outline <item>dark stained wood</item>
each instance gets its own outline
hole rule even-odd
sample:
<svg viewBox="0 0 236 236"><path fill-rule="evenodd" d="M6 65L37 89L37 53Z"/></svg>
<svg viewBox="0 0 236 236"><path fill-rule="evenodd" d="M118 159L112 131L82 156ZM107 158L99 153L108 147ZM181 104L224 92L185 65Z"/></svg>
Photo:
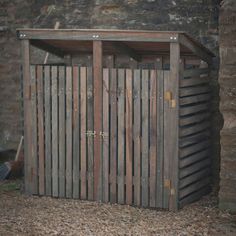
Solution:
<svg viewBox="0 0 236 236"><path fill-rule="evenodd" d="M65 86L66 80L66 73L65 68L64 66L60 66L58 67L59 79L59 196L62 197L66 197L66 191L65 187L66 179L66 129L66 119L65 121L66 114L66 110L65 112L66 107L65 96L66 90Z"/></svg>
<svg viewBox="0 0 236 236"><path fill-rule="evenodd" d="M66 196L67 198L71 198L72 196L72 67L66 67Z"/></svg>
<svg viewBox="0 0 236 236"><path fill-rule="evenodd" d="M87 116L87 110L86 105L87 101L87 97L86 93L87 89L87 82L86 84L87 76L87 72L86 67L81 67L80 70L80 98L81 118L80 123L81 127L81 131L80 133L81 137L81 141L80 145L81 149L80 151L81 155L81 164L80 162L81 170L81 190L80 195L81 199L86 199L87 197L87 162L86 155L87 157L86 142L86 136L87 128L86 124Z"/></svg>
<svg viewBox="0 0 236 236"><path fill-rule="evenodd" d="M43 193L39 192L38 173L38 166L39 168L38 161L39 163L38 156L38 124L37 122L38 118L37 95L37 88L36 84L38 74L37 71L36 66L31 66L30 69L31 79L30 77L31 95L31 119L32 124L31 131L31 138L32 136L30 151L31 151L30 162L29 162L32 166L34 170L34 171L31 176L32 180L32 194L38 194L38 193L42 194ZM37 77L36 75L37 72Z"/></svg>
<svg viewBox="0 0 236 236"><path fill-rule="evenodd" d="M203 121L205 122L198 123L192 126L184 128L181 128L179 132L180 136L181 137L194 134L205 130L208 128L210 128L211 122L209 121Z"/></svg>
<svg viewBox="0 0 236 236"><path fill-rule="evenodd" d="M133 126L134 152L133 154L134 156L134 205L139 206L140 206L141 200L141 79L141 75L140 70L134 70L133 81L134 79L133 85L134 83L133 90L133 95L134 99L133 104L134 122Z"/></svg>
<svg viewBox="0 0 236 236"><path fill-rule="evenodd" d="M44 165L45 167L44 144L44 112L43 85L43 67L41 66L37 66L37 100L38 104L37 108L38 120L38 158L39 156L38 162L38 166L39 174L38 172L39 178L39 193L40 195L44 195L45 191L45 172Z"/></svg>
<svg viewBox="0 0 236 236"><path fill-rule="evenodd" d="M187 77L200 77L198 76L203 75L208 76L210 72L209 68L196 68L192 69L188 69L184 70L183 74L184 78Z"/></svg>
<svg viewBox="0 0 236 236"><path fill-rule="evenodd" d="M191 116L181 117L180 120L180 126L189 125L195 123L200 122L204 120L209 118L210 116L210 112L204 111L204 112L193 114L189 115Z"/></svg>
<svg viewBox="0 0 236 236"><path fill-rule="evenodd" d="M88 174L88 200L93 200L94 198L94 181L95 183L94 176L94 164L96 155L94 151L94 141L97 137L93 135L89 135L92 134L94 129L94 124L96 117L94 120L93 117L95 116L93 104L95 97L94 98L93 87L93 81L92 68L90 67L88 68L87 69L87 134L88 132L87 139L87 154Z"/></svg>
<svg viewBox="0 0 236 236"><path fill-rule="evenodd" d="M196 103L202 102L209 101L211 97L211 94L209 93L205 94L203 94L192 96L180 98L180 105L186 105Z"/></svg>
<svg viewBox="0 0 236 236"><path fill-rule="evenodd" d="M150 129L149 133L150 139L150 207L155 207L156 205L156 184L157 158L157 79L156 70L151 70L150 73L150 115L149 119L150 125Z"/></svg>
<svg viewBox="0 0 236 236"><path fill-rule="evenodd" d="M79 96L79 70L78 66L73 66L73 123L72 127L73 133L73 198L79 198L80 180L80 134L79 136L80 129L79 124L80 126L79 117L80 108L79 103L80 103Z"/></svg>
<svg viewBox="0 0 236 236"><path fill-rule="evenodd" d="M51 74L50 76L51 67L49 66L44 66L44 93L45 113L45 194L49 196L51 196L52 192L52 170L51 172L52 164L52 158L51 129L52 126L51 121L51 115L52 117L51 108L52 110L51 103Z"/></svg>
<svg viewBox="0 0 236 236"><path fill-rule="evenodd" d="M204 84L208 84L210 82L210 78L208 77L202 77L198 76L200 77L196 77L185 79L181 79L180 81L180 85L181 89L183 87L195 86Z"/></svg>
<svg viewBox="0 0 236 236"><path fill-rule="evenodd" d="M191 96L197 94L201 94L210 92L210 87L205 85L201 85L203 86L198 86L183 88L180 89L180 97Z"/></svg>
<svg viewBox="0 0 236 236"><path fill-rule="evenodd" d="M109 199L109 114L110 116L109 109L109 69L104 69L103 72L103 179L103 201L108 203Z"/></svg>
<svg viewBox="0 0 236 236"><path fill-rule="evenodd" d="M59 178L58 163L59 165L58 156L58 85L58 69L56 66L52 66L51 72L52 74L52 85L51 89L52 103L52 194L54 197L58 197L59 193Z"/></svg>
<svg viewBox="0 0 236 236"><path fill-rule="evenodd" d="M123 204L125 203L125 171L125 165L124 161L125 155L125 70L123 69L118 69L118 92L117 90L118 96L118 162L117 171L118 191L118 197L117 199L118 203Z"/></svg>
<svg viewBox="0 0 236 236"><path fill-rule="evenodd" d="M28 194L32 194L32 188L33 184L31 176L32 176L31 169L32 167L30 162L31 152L30 148L32 139L31 134L31 111L30 90L30 51L29 40L22 40L21 45L22 50L23 70L23 88L24 110L24 157L25 165L24 163L25 183L25 193Z"/></svg>
<svg viewBox="0 0 236 236"><path fill-rule="evenodd" d="M116 203L117 199L117 190L116 186L117 182L117 70L115 69L111 69L110 82L110 133L110 202L112 203Z"/></svg>
<svg viewBox="0 0 236 236"><path fill-rule="evenodd" d="M125 119L126 133L126 204L132 205L132 173L133 159L132 161L133 153L132 133L133 131L132 123L133 117L133 101L132 80L132 70L128 69L126 71L126 100L125 98L126 104L126 115Z"/></svg>
<svg viewBox="0 0 236 236"><path fill-rule="evenodd" d="M101 136L98 134L101 132L102 128L102 60L103 62L102 55L102 41L93 41L93 60L94 92L94 131L97 135L94 139L94 199L97 200L102 200L102 155Z"/></svg>
<svg viewBox="0 0 236 236"><path fill-rule="evenodd" d="M210 103L201 103L203 104L198 104L193 106L183 107L180 109L180 115L183 116L184 116L197 113L200 112L208 111L210 107Z"/></svg>
<svg viewBox="0 0 236 236"><path fill-rule="evenodd" d="M148 207L149 203L149 131L148 133L149 127L148 121L149 117L149 71L147 70L142 70L142 138L141 142L142 154L141 160L142 166L142 206L144 207Z"/></svg>

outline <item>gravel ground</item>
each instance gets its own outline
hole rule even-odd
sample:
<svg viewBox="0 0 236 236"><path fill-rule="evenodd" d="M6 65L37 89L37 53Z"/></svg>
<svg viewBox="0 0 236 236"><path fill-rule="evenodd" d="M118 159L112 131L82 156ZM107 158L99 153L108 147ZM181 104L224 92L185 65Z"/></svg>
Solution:
<svg viewBox="0 0 236 236"><path fill-rule="evenodd" d="M175 235L217 235L221 236L226 235L236 235L236 216L216 209L217 203L214 197L208 196L196 203L190 205L181 210L177 213L173 213L165 211L144 209L121 205L102 204L93 202L64 199L58 199L46 197L31 197L21 194L19 190L15 190L14 184L9 187L3 187L4 183L0 185L0 235L97 235L166 235L170 236Z"/></svg>

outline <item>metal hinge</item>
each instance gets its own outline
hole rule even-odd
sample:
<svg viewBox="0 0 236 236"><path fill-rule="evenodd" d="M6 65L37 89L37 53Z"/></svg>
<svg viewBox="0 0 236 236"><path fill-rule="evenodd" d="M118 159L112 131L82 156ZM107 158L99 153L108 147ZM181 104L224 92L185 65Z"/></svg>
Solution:
<svg viewBox="0 0 236 236"><path fill-rule="evenodd" d="M169 103L170 108L175 108L176 106L176 100L174 99L173 98L172 92L170 91L166 91L165 94L165 101L166 99Z"/></svg>
<svg viewBox="0 0 236 236"><path fill-rule="evenodd" d="M165 179L164 182L164 187L169 189L170 191L170 195L175 195L175 191L176 192L174 188L171 188L171 183L170 179Z"/></svg>

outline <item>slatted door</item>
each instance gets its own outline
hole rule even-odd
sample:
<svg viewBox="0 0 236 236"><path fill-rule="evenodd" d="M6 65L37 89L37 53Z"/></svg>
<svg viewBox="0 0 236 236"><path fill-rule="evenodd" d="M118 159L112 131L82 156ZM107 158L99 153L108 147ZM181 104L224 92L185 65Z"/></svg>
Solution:
<svg viewBox="0 0 236 236"><path fill-rule="evenodd" d="M164 77L167 72L157 70L103 69L103 79L101 88L102 99L94 96L96 88L94 88L92 68L83 67L45 66L31 66L31 108L32 121L31 130L32 144L30 148L31 158L28 162L26 168L28 173L26 181L29 185L33 194L47 195L57 197L76 198L148 207L168 208L168 192L164 191L165 163L170 164L163 159L163 128L164 116L163 91ZM102 114L96 114L94 104L95 99L100 99L102 103ZM102 129L98 132L94 132L94 123L96 119L101 119ZM101 153L101 159L99 162L93 145L97 142Z"/></svg>

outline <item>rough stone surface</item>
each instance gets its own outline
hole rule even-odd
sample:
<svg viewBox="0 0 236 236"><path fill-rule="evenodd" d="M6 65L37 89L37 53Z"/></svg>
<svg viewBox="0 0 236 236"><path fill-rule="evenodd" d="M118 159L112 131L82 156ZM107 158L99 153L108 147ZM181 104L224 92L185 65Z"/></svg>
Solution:
<svg viewBox="0 0 236 236"><path fill-rule="evenodd" d="M218 55L218 10L220 0L126 0L55 0L46 0L42 1L30 0L1 0L0 5L0 89L0 149L5 149L9 148L16 149L21 134L20 105L20 43L16 39L15 29L19 27L53 28L56 21L60 21L60 28L108 28L131 29L166 30L177 30L186 31L191 35L200 41ZM215 183L218 179L217 175L219 168L219 133L221 122L218 110L219 97L218 94L219 87L216 79L212 81L212 86L214 90L213 97L213 104L212 108L214 117L214 128L211 135L215 137L213 147L214 167L213 165ZM43 55L42 51L37 58L42 62Z"/></svg>
<svg viewBox="0 0 236 236"><path fill-rule="evenodd" d="M230 210L236 212L236 139L236 36L236 1L226 0L222 2L220 14L220 57L221 61L220 66L219 80L220 84L220 94L221 100L220 105L220 109L223 115L224 123L221 133L221 165L219 203L220 208Z"/></svg>

